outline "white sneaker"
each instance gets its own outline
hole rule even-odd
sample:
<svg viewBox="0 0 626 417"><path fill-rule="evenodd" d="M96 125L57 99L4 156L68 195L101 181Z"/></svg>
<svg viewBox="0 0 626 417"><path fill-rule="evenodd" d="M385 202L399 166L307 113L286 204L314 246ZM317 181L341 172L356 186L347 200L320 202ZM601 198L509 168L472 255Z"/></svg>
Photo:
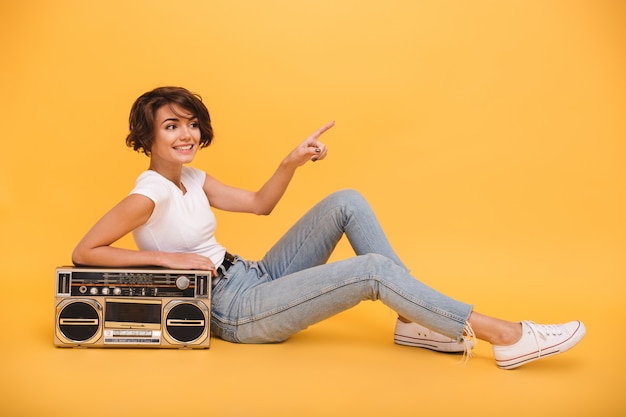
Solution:
<svg viewBox="0 0 626 417"><path fill-rule="evenodd" d="M576 345L583 337L586 331L585 327L581 321L574 321L558 325L542 325L536 324L530 321L522 321L522 336L520 340L512 345L502 346L493 345L493 350L497 366L503 369L512 369L538 359L564 352Z"/></svg>
<svg viewBox="0 0 626 417"><path fill-rule="evenodd" d="M405 323L398 319L396 323L394 338L395 343L401 345L425 348L440 352L453 353L467 352L473 348L473 341L469 339L461 342L455 340L413 322Z"/></svg>

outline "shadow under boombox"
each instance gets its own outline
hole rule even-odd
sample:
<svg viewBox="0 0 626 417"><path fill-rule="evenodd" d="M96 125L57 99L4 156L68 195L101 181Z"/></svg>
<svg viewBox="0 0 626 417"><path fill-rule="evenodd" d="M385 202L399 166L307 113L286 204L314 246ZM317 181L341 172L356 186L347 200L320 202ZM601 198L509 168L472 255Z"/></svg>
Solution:
<svg viewBox="0 0 626 417"><path fill-rule="evenodd" d="M54 344L59 347L140 348L210 348L210 328L211 274L205 271L160 269L156 268L134 268L118 269L68 266L56 268Z"/></svg>

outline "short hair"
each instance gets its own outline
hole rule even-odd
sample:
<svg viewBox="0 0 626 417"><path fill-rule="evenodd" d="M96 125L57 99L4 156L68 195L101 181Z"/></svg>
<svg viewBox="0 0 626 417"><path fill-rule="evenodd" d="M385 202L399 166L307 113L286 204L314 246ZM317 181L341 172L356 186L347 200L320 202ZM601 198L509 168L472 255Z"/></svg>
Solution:
<svg viewBox="0 0 626 417"><path fill-rule="evenodd" d="M209 147L213 139L213 131L209 113L200 96L181 87L160 87L141 95L134 103L129 114L129 133L126 139L126 144L138 152L142 152L150 157L151 148L155 137L155 115L158 109L165 105L171 105L176 104L197 118L201 134L199 148Z"/></svg>

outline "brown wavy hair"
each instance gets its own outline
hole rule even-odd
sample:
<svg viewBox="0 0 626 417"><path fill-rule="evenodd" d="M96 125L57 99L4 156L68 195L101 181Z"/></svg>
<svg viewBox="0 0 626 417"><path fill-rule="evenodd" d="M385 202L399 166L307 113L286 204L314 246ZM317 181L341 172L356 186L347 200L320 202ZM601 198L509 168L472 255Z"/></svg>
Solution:
<svg viewBox="0 0 626 417"><path fill-rule="evenodd" d="M209 113L200 96L181 87L159 87L140 96L132 106L129 117L129 133L126 139L126 144L138 152L142 152L149 156L155 136L155 115L158 109L165 105L176 104L197 118L201 134L199 148L209 147L213 139L213 131Z"/></svg>

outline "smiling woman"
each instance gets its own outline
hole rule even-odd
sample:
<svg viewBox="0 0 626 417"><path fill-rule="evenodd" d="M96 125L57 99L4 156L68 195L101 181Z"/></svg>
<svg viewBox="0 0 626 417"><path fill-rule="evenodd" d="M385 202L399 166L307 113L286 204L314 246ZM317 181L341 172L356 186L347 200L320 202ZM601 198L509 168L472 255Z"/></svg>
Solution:
<svg viewBox="0 0 626 417"><path fill-rule="evenodd" d="M473 311L473 306L453 299L427 286L413 277L392 248L369 203L355 190L345 190L333 193L310 210L258 261L249 261L230 254L215 238L216 220L212 208L249 213L269 214L282 197L298 167L310 161L324 160L328 148L318 140L335 122L324 125L288 154L264 185L256 192L225 185L200 169L185 166L193 161L198 149L209 144L213 136L208 111L197 97L185 89L166 87L143 94L132 106L127 144L151 157L149 169L140 175L131 193L100 220L75 248L73 259L75 263L109 267L160 266L177 269L197 269L210 271L213 278L211 332L227 341L241 343L271 343L283 341L312 325L350 308L365 300L379 300L398 313L394 339L397 344L426 348L438 351L470 353L476 337L492 343L496 363L500 368L511 369L544 357L569 350L583 338L586 328L579 320L559 325L540 325L527 321L516 323L495 318ZM347 237L356 256L337 262L327 262L343 235ZM116 248L111 246L128 233L133 233L138 250Z"/></svg>

